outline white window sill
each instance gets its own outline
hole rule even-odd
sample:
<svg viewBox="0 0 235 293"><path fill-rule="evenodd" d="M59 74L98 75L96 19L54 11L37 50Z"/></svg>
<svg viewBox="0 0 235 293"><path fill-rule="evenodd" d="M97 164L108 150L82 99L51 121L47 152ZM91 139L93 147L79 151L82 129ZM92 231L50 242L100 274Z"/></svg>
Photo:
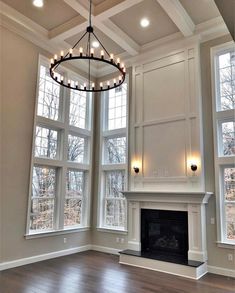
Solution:
<svg viewBox="0 0 235 293"><path fill-rule="evenodd" d="M217 241L217 246L221 248L232 249L234 249L235 251L235 242L234 244L232 243L228 243Z"/></svg>
<svg viewBox="0 0 235 293"><path fill-rule="evenodd" d="M26 239L30 239L46 237L54 236L59 235L74 233L86 231L89 231L90 229L90 227L83 227L79 228L74 228L62 230L49 231L41 232L37 232L29 234L24 235Z"/></svg>
<svg viewBox="0 0 235 293"><path fill-rule="evenodd" d="M120 230L111 228L101 227L97 227L97 231L102 232L104 232L116 234L127 235L128 231L126 230Z"/></svg>

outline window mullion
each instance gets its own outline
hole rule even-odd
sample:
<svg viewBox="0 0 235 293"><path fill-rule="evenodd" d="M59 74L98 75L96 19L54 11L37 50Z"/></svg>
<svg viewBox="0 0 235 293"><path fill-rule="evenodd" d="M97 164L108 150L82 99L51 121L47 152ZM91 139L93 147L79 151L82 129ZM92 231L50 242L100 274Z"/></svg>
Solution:
<svg viewBox="0 0 235 293"><path fill-rule="evenodd" d="M69 107L70 99L68 98L70 93L68 89L67 88L63 88L63 108L64 128L63 132L61 136L61 145L62 157L63 165L61 169L61 187L60 192L59 213L59 229L63 229L64 227L64 213L65 199L67 179L67 161L68 145L67 140L68 142L69 122Z"/></svg>

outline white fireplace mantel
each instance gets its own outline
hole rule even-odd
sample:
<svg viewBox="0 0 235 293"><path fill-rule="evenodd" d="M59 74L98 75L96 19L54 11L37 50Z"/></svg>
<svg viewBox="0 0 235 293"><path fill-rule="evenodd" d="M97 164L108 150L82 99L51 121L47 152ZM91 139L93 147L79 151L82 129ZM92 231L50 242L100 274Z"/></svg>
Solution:
<svg viewBox="0 0 235 293"><path fill-rule="evenodd" d="M176 203L198 204L207 204L210 197L214 193L210 192L176 192L168 191L170 192L164 191L123 191L122 193L124 194L127 199L131 201L148 202L154 201L155 202Z"/></svg>
<svg viewBox="0 0 235 293"><path fill-rule="evenodd" d="M188 228L189 242L188 259L199 261L207 262L206 235L206 210L205 205L207 204L210 197L214 193L210 192L186 192L148 191L123 191L123 193L127 199L128 203L128 248L133 250L140 251L141 249L141 209L153 209L170 210L187 211L188 215Z"/></svg>

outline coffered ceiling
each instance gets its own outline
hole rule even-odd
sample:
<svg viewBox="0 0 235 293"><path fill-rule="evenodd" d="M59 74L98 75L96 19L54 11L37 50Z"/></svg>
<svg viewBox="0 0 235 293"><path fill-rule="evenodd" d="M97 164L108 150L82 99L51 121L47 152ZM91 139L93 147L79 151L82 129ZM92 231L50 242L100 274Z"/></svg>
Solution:
<svg viewBox="0 0 235 293"><path fill-rule="evenodd" d="M121 58L129 58L145 51L149 48L162 44L166 41L193 36L199 34L206 39L211 32L221 35L227 33L226 27L222 18L215 4L214 0L93 0L92 14L93 18L92 22L98 36L110 52L121 56ZM32 5L32 0L0 0L0 14L3 25L20 33L27 38L51 52L56 50L69 48L81 36L81 32L86 29L89 9L89 0L44 0L44 5L41 9ZM140 26L140 20L144 17L149 19L150 25L144 28Z"/></svg>

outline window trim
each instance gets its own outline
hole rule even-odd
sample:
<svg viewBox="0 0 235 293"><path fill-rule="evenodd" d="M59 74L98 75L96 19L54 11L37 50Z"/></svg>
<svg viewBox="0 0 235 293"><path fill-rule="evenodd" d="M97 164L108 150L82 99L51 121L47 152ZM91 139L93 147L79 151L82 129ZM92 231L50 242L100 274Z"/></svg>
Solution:
<svg viewBox="0 0 235 293"><path fill-rule="evenodd" d="M235 46L233 42L228 42L211 48L210 52L211 62L211 76L212 98L212 106L214 146L214 155L215 177L216 204L217 241L216 242L218 247L229 248L235 248L235 240L228 241L230 240L225 239L226 224L225 217L225 202L223 193L224 191L224 184L222 181L223 169L232 165L235 166L234 162L235 156L222 156L221 142L220 139L222 132L222 123L229 121L230 118L234 119L234 109L229 110L219 111L218 106L220 102L219 99L220 88L219 87L219 83L217 83L218 78L218 55L223 53L230 52Z"/></svg>
<svg viewBox="0 0 235 293"><path fill-rule="evenodd" d="M97 231L119 234L124 234L124 235L128 233L127 226L127 214L128 208L126 205L126 223L124 229L117 228L113 227L103 226L104 218L104 207L103 202L105 191L105 172L109 171L122 170L125 172L126 178L125 188L128 189L129 183L129 178L128 174L129 166L129 152L128 148L129 142L129 117L130 85L130 78L128 73L126 76L127 89L126 112L127 116L126 119L126 127L118 129L107 130L107 104L107 91L100 95L100 108L99 127L99 163L98 189L99 194L98 198L97 213ZM104 145L107 138L114 137L120 137L125 135L126 139L126 164L107 164L103 161L105 149Z"/></svg>
<svg viewBox="0 0 235 293"><path fill-rule="evenodd" d="M33 134L30 169L30 176L28 194L28 202L26 228L25 238L28 239L40 237L47 237L50 235L58 235L72 232L83 231L90 229L91 199L92 166L93 154L92 150L93 146L94 131L92 126L94 123L94 98L91 94L87 104L87 118L88 122L87 129L83 129L70 125L69 124L69 98L65 98L67 93L65 88L61 88L60 93L60 99L59 120L54 120L37 115L37 111L40 74L40 69L41 65L45 66L49 68L49 59L39 53L38 59L37 78L37 84L35 94L34 118L33 129ZM57 169L56 176L61 178L57 182L56 188L57 188L56 196L57 204L54 211L54 221L57 223L52 230L30 232L30 217L32 192L32 182L33 178L32 174L34 165L53 167ZM76 226L64 227L63 221L64 217L64 206L66 182L66 169L74 169L78 171L83 171L85 176L84 185L84 199L82 216L83 218L83 225ZM35 141L35 130L37 126L50 127L58 131L59 136L61 136L61 143L58 158L55 159L34 157ZM82 137L86 137L89 141L89 147L87 151L87 163L78 163L70 162L65 159L67 155L67 145L63 138L67 134L74 134ZM64 67L60 70L65 70L68 78L75 77L83 82L84 82L84 78L78 74ZM66 154L63 159L62 153ZM58 172L58 168L60 168L60 172ZM65 114L65 109L68 109Z"/></svg>

